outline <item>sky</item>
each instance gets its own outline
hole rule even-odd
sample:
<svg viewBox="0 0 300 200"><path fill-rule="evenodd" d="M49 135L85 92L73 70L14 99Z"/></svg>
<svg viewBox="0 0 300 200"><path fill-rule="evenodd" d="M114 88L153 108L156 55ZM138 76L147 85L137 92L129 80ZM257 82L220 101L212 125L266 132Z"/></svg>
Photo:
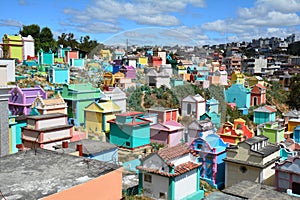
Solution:
<svg viewBox="0 0 300 200"><path fill-rule="evenodd" d="M277 37L284 38L294 33L296 34L296 40L300 35L300 0L48 0L1 0L0 5L1 9L0 16L0 35L8 34L11 35L17 34L24 25L38 24L41 28L48 27L51 29L55 39L62 33L74 33L76 38L87 35L101 43L115 45L124 45L128 39L128 45L168 45L172 46L176 44L194 46L219 44L233 42L251 41L253 39L271 37Z"/></svg>

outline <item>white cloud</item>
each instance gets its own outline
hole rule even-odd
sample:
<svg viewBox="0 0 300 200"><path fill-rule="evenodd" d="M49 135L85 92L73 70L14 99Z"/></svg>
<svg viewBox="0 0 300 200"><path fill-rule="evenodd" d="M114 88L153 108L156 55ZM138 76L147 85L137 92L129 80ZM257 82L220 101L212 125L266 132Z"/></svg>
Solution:
<svg viewBox="0 0 300 200"><path fill-rule="evenodd" d="M23 27L23 24L20 22L16 20L10 19L0 19L0 26L4 26L17 27L21 27L19 28Z"/></svg>
<svg viewBox="0 0 300 200"><path fill-rule="evenodd" d="M278 37L285 37L291 34L285 31L287 28L291 28L300 25L300 19L299 15L300 7L300 0L257 0L252 8L241 8L237 10L236 17L234 18L221 19L203 24L202 26L203 30L217 32L224 35L229 40L233 40L239 38L239 41L252 39L256 37L261 37L263 36L268 37L272 34Z"/></svg>
<svg viewBox="0 0 300 200"><path fill-rule="evenodd" d="M68 8L64 10L64 13L70 15L70 21L83 24L95 23L100 21L101 23L106 22L110 24L115 24L122 25L118 23L120 19L125 20L129 20L141 25L151 25L168 27L180 25L181 23L179 19L173 14L176 12L184 12L188 5L191 5L195 7L205 7L205 0L163 0L165 1L157 0L134 0L127 2L115 0L100 0L102 1L93 0L92 3L83 10L77 10ZM88 28L82 27L81 30L89 30Z"/></svg>

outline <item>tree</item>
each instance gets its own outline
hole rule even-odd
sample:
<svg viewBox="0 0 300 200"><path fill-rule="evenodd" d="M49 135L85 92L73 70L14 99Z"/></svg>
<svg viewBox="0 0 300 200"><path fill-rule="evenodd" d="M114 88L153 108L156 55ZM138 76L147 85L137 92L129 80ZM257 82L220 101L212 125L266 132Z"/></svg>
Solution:
<svg viewBox="0 0 300 200"><path fill-rule="evenodd" d="M52 50L56 49L56 42L53 37L53 35L50 29L51 28L45 27L41 30L40 37L41 48L45 51L49 51L51 48Z"/></svg>
<svg viewBox="0 0 300 200"><path fill-rule="evenodd" d="M59 45L63 45L63 47L71 47L73 49L77 47L78 47L78 42L77 42L73 33L67 33L69 34L63 33L62 32L61 36L58 36L57 44Z"/></svg>
<svg viewBox="0 0 300 200"><path fill-rule="evenodd" d="M96 40L90 40L90 37L87 35L83 37L80 37L80 40L79 49L87 52L91 52L98 44Z"/></svg>
<svg viewBox="0 0 300 200"><path fill-rule="evenodd" d="M300 108L300 74L296 74L298 75L292 77L290 80L290 91L291 91L288 96L287 104L288 104L290 108L299 110Z"/></svg>
<svg viewBox="0 0 300 200"><path fill-rule="evenodd" d="M26 36L31 35L35 41L35 53L37 53L40 49L40 26L36 24L30 24L32 25L24 26L23 25L22 30L18 31L20 32L18 33L24 37L28 37Z"/></svg>

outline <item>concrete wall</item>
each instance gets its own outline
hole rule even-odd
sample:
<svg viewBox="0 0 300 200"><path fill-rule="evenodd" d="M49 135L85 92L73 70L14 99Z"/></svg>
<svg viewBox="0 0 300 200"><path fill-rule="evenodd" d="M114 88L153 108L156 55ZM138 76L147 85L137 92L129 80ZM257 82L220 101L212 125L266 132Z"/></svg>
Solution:
<svg viewBox="0 0 300 200"><path fill-rule="evenodd" d="M232 163L227 162L226 164L225 162L225 187L227 187L237 184L243 180L246 180L255 182L260 183L261 181L260 176L261 178L261 170L258 168L256 168L248 166ZM240 169L241 166L245 166L247 170L243 173Z"/></svg>
<svg viewBox="0 0 300 200"><path fill-rule="evenodd" d="M1 112L0 119L0 157L4 156L8 154L9 154L9 126L8 107L8 95L0 95L0 114ZM5 97L7 98L2 98Z"/></svg>

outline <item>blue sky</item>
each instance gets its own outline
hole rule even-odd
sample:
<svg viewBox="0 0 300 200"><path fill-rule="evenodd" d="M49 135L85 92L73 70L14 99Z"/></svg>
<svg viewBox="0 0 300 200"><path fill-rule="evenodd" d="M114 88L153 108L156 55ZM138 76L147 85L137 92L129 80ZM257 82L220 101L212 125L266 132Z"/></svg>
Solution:
<svg viewBox="0 0 300 200"><path fill-rule="evenodd" d="M23 25L38 24L41 28L46 26L50 28L54 34L55 38L62 33L74 33L76 38L87 35L99 42L110 44L123 45L128 38L129 44L172 45L180 44L187 45L192 45L217 44L235 41L250 41L254 38L267 37L279 37L283 38L293 33L300 36L300 0L53 0L49 1L41 0L5 0L0 3L1 10L0 15L0 35L9 34L16 34L21 29Z"/></svg>

